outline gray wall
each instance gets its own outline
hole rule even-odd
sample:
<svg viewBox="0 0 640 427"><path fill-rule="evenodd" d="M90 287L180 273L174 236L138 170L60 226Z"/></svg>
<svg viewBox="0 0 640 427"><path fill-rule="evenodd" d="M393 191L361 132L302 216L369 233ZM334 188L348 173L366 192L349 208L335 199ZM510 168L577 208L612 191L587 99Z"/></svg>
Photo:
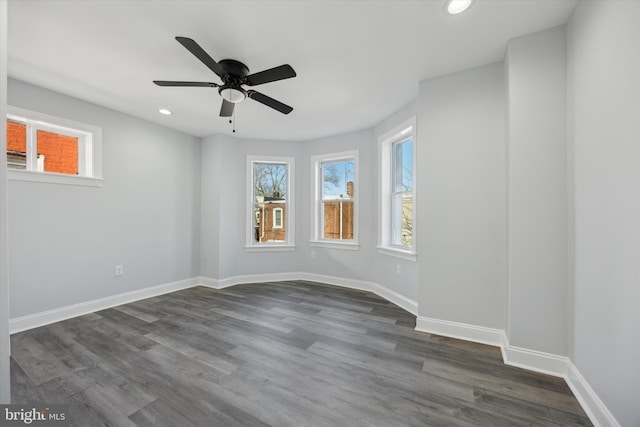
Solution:
<svg viewBox="0 0 640 427"><path fill-rule="evenodd" d="M506 61L508 102L508 263L509 298L508 337L511 345L566 356L567 216L566 97L566 59L564 26L511 40L508 45Z"/></svg>
<svg viewBox="0 0 640 427"><path fill-rule="evenodd" d="M419 229L417 234L419 244L418 273L419 277L418 298L420 316L494 328L505 329L505 262L506 257L505 216L505 105L503 65L498 63L422 82L419 87L417 160L419 181L418 194Z"/></svg>
<svg viewBox="0 0 640 427"><path fill-rule="evenodd" d="M9 181L9 214L10 230L9 263L12 318L198 276L200 243L200 143L199 139L104 108L18 81L9 79L8 104L102 127L104 184L102 188L15 181ZM124 276L114 277L115 264L124 264Z"/></svg>
<svg viewBox="0 0 640 427"><path fill-rule="evenodd" d="M378 176L378 152L377 135L393 125L409 118L414 112L413 105L404 108L392 119L375 130L367 129L310 141L296 142L258 141L218 135L203 139L202 156L201 274L205 277L220 280L238 276L298 272L327 275L345 279L371 281L382 285L414 301L417 293L416 263L377 254ZM245 252L246 166L246 155L286 156L295 158L295 195L296 247L294 251L280 252ZM359 242L361 246L357 251L310 246L311 170L310 156L339 152L358 149L360 166L359 176L360 188ZM396 265L401 265L402 275L396 275ZM316 259L311 259L311 251L316 253Z"/></svg>
<svg viewBox="0 0 640 427"><path fill-rule="evenodd" d="M580 2L568 26L569 137L574 157L575 207L575 260L573 361L582 374L623 426L639 426L638 386L640 382L640 258L640 65L640 1L617 1L613 2Z"/></svg>
<svg viewBox="0 0 640 427"><path fill-rule="evenodd" d="M309 260L309 272L330 275L350 279L375 282L412 300L416 301L417 291L416 262L380 254L376 250L379 233L378 227L379 203L379 152L378 137L389 129L416 114L412 105L400 110L393 119L375 128L309 141L304 144L305 154L307 159L311 156L351 150L357 150L359 154L359 237L360 249L356 251L310 247L307 243L311 234L309 227L311 200L309 196L311 173L309 160L306 161L305 184L305 201L303 207L305 224L304 228L306 237L303 243L303 252L308 254L313 250L317 255L316 260ZM398 264L401 266L401 275L396 274Z"/></svg>
<svg viewBox="0 0 640 427"><path fill-rule="evenodd" d="M220 154L221 150L220 146L225 143L226 136L218 135L203 139L201 146L201 218L200 229L201 233L200 268L200 276L217 279L220 266L220 212L219 207L221 198L220 194L224 187L220 170L224 163Z"/></svg>
<svg viewBox="0 0 640 427"><path fill-rule="evenodd" d="M225 279L243 275L297 272L319 273L347 279L375 281L415 301L417 291L415 262L379 255L375 249L377 242L377 166L377 140L372 129L306 142L253 141L219 135L200 140L129 116L18 81L10 79L9 104L102 127L103 144L104 186L99 188L16 181L9 182L11 237L10 256L11 314L13 318L202 275L213 279ZM311 261L309 241L310 195L310 155L358 149L361 163L360 251L313 248L317 258ZM294 156L296 163L296 250L292 252L245 252L246 155ZM413 111L412 107L404 109L377 130L382 133L385 127L407 119ZM115 264L124 264L124 277L114 277ZM402 275L396 275L396 265L402 265Z"/></svg>
<svg viewBox="0 0 640 427"><path fill-rule="evenodd" d="M295 197L296 245L306 238L305 234L300 234L298 230L305 219L297 211L302 199L300 192L306 189L301 183L304 178L303 159L300 155L300 144L295 142L262 141L248 140L221 135L204 138L202 144L202 164L203 169L202 192L202 228L207 234L202 236L201 270L204 277L220 280L243 275L280 273L302 271L306 264L300 262L300 251L256 252L245 252L246 235L245 231L246 211L246 167L247 155L260 155L290 157L295 158Z"/></svg>
<svg viewBox="0 0 640 427"><path fill-rule="evenodd" d="M381 284L416 302L418 298L418 271L417 261L396 258L375 252L373 256L373 265L368 266L374 273L376 282ZM379 190L380 180L379 174L380 170L380 153L378 139L383 134L411 118L417 116L417 99L397 111L389 117L373 128L373 136L374 162L368 165L363 164L362 169L371 168L374 175L372 182L376 185L372 200L374 204L372 206L373 212L377 212L374 234L374 244L377 244L378 232L377 230L380 212ZM420 165L417 165L414 174L414 186L417 198L417 190L419 186L417 182L420 171ZM417 234L420 213L416 207L415 219L412 231ZM419 128L413 138L416 153L420 148L419 144ZM397 275L397 266L401 266L401 275ZM420 256L418 248L416 260Z"/></svg>
<svg viewBox="0 0 640 427"><path fill-rule="evenodd" d="M9 316L8 265L8 240L7 201L6 151L1 149L2 153L0 156L0 404L10 403L10 345L8 324ZM6 111L7 75L7 1L0 0L0 117L5 117ZM3 119L0 128L0 146L6 146L6 123Z"/></svg>
<svg viewBox="0 0 640 427"><path fill-rule="evenodd" d="M300 182L302 186L297 193L303 198L298 214L303 223L301 229L300 248L308 267L308 272L358 280L375 280L374 272L370 267L374 255L377 236L377 209L375 204L377 189L375 182L377 178L376 168L371 166L374 164L375 143L371 129L337 135L303 143L304 163L300 169L304 171ZM309 247L309 241L311 237L311 168L310 157L316 155L342 152L356 149L359 153L359 180L356 185L359 185L358 193L359 199L359 237L360 249L357 251L316 247ZM311 260L310 255L311 251L316 252L316 260Z"/></svg>

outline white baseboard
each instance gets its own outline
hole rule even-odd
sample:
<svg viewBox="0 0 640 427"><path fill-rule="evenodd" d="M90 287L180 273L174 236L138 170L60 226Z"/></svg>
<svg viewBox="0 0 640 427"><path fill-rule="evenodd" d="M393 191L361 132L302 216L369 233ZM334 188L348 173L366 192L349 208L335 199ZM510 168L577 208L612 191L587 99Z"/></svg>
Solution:
<svg viewBox="0 0 640 427"><path fill-rule="evenodd" d="M160 295L192 287L199 283L198 277L179 281L114 295L107 297L50 310L42 312L10 319L9 324L10 335L11 334L38 327L109 308L143 299Z"/></svg>
<svg viewBox="0 0 640 427"><path fill-rule="evenodd" d="M216 289L221 289L239 284L250 283L275 282L282 281L299 280L300 273L271 273L269 274L241 275L220 279L216 279L205 277L200 277L200 285Z"/></svg>
<svg viewBox="0 0 640 427"><path fill-rule="evenodd" d="M287 273L278 273L235 276L223 279L216 279L204 277L199 278L201 285L216 289L220 289L231 286L243 283L253 283L302 280L322 283L354 289L369 291L399 306L412 314L417 315L417 302L406 297L386 287L374 282L310 273L298 272L291 272Z"/></svg>
<svg viewBox="0 0 640 427"><path fill-rule="evenodd" d="M503 348L506 338L503 330L496 329L461 323L431 318L418 316L415 330L430 333L489 345L496 346Z"/></svg>
<svg viewBox="0 0 640 427"><path fill-rule="evenodd" d="M621 427L621 426L596 393L590 386L574 364L569 359L568 364L568 370L565 379L570 388L594 425L597 427Z"/></svg>
<svg viewBox="0 0 640 427"><path fill-rule="evenodd" d="M587 382L568 357L527 349L510 345L504 331L485 327L418 316L415 330L484 344L497 346L501 348L504 364L563 378L567 383L578 401L595 427L621 427L618 422Z"/></svg>
<svg viewBox="0 0 640 427"><path fill-rule="evenodd" d="M198 278L198 286L202 286L211 288L215 289L219 289L223 288L219 286L219 281L216 279L201 276L199 277Z"/></svg>
<svg viewBox="0 0 640 427"><path fill-rule="evenodd" d="M338 277L311 273L301 273L302 276L300 280L312 281L371 292L397 305L412 314L417 316L418 310L418 305L416 301L406 297L395 291L375 282L351 279L347 279Z"/></svg>
<svg viewBox="0 0 640 427"><path fill-rule="evenodd" d="M503 356L505 364L549 375L565 378L567 373L569 360L567 357L528 349L509 345L507 340L505 340L506 345L503 351Z"/></svg>
<svg viewBox="0 0 640 427"><path fill-rule="evenodd" d="M385 287L375 283L315 274L291 272L293 273L282 273L235 276L219 280L205 277L197 277L128 292L33 314L10 319L9 328L11 334L42 326L120 305L200 285L216 289L220 289L243 283L252 283L281 281L304 280L313 281L362 290L370 291L398 305L413 314L417 314L417 303Z"/></svg>

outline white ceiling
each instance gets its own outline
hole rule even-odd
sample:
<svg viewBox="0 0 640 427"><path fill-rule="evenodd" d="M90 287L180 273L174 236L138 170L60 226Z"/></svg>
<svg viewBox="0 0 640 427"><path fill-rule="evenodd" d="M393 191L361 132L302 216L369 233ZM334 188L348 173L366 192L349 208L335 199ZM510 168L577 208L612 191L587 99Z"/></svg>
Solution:
<svg viewBox="0 0 640 427"><path fill-rule="evenodd" d="M200 137L218 133L232 134L228 120L218 117L221 99L214 88L169 88L155 86L151 80L185 80L221 82L216 76L175 40L175 35L195 39L216 60L230 58L242 61L254 72L288 63L297 71L297 78L267 84L254 88L295 108L291 114L285 116L251 99L236 106L237 137L289 140L306 140L372 126L417 97L419 81L502 60L508 39L566 23L578 0L477 0L467 12L453 17L444 12L444 0L416 1L306 1L194 1L176 0L100 1L10 0L9 5L9 76L139 117ZM174 112L171 116L160 116L158 108L167 108Z"/></svg>

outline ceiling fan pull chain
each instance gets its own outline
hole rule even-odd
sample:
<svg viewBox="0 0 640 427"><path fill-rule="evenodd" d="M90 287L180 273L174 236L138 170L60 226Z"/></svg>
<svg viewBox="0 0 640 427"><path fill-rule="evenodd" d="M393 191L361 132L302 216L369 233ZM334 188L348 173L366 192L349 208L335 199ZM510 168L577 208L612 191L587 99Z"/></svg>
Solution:
<svg viewBox="0 0 640 427"><path fill-rule="evenodd" d="M233 127L232 132L235 133L236 131L236 109L234 109L233 116Z"/></svg>

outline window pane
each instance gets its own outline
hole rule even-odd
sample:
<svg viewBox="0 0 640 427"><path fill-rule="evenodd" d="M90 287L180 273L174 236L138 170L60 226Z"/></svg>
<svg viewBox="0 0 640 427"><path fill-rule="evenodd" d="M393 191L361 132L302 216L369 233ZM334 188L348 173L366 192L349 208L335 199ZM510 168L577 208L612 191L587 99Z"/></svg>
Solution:
<svg viewBox="0 0 640 427"><path fill-rule="evenodd" d="M413 205L413 200L412 193L397 193L392 196L392 244L407 247L412 247Z"/></svg>
<svg viewBox="0 0 640 427"><path fill-rule="evenodd" d="M285 221L287 205L287 164L254 162L253 167L254 223L254 238L256 242L286 242L286 221Z"/></svg>
<svg viewBox="0 0 640 427"><path fill-rule="evenodd" d="M322 186L323 200L336 200L340 198L351 199L354 197L354 172L355 164L353 160L343 160L345 161L327 162L321 164L322 170Z"/></svg>
<svg viewBox="0 0 640 427"><path fill-rule="evenodd" d="M355 164L354 160L340 160L342 161L325 162L321 164L322 184L322 202L321 207L322 211L321 215L323 223L322 229L323 233L322 238L326 239L349 240L354 240L354 207L355 187L354 176Z"/></svg>
<svg viewBox="0 0 640 427"><path fill-rule="evenodd" d="M413 153L412 140L406 140L402 145L402 183L403 191L412 191L413 185Z"/></svg>
<svg viewBox="0 0 640 427"><path fill-rule="evenodd" d="M413 227L413 198L412 193L404 193L402 198L402 202L401 239L401 244L406 247L412 247L413 239L412 231Z"/></svg>
<svg viewBox="0 0 640 427"><path fill-rule="evenodd" d="M408 191L412 191L413 185L413 155L412 140L410 139L393 144L393 192Z"/></svg>
<svg viewBox="0 0 640 427"><path fill-rule="evenodd" d="M7 120L7 167L14 169L26 169L26 126L25 124Z"/></svg>
<svg viewBox="0 0 640 427"><path fill-rule="evenodd" d="M393 152L392 153L392 192L398 192L402 191L402 143L395 143L392 147Z"/></svg>
<svg viewBox="0 0 640 427"><path fill-rule="evenodd" d="M397 193L392 195L391 208L391 223L392 227L391 232L391 238L392 244L397 245L402 245L402 193Z"/></svg>
<svg viewBox="0 0 640 427"><path fill-rule="evenodd" d="M38 130L37 133L38 170L43 170L46 172L51 172L78 175L78 138L46 131Z"/></svg>
<svg viewBox="0 0 640 427"><path fill-rule="evenodd" d="M345 198L337 200L329 200L322 203L323 215L323 239L354 240L354 202Z"/></svg>

